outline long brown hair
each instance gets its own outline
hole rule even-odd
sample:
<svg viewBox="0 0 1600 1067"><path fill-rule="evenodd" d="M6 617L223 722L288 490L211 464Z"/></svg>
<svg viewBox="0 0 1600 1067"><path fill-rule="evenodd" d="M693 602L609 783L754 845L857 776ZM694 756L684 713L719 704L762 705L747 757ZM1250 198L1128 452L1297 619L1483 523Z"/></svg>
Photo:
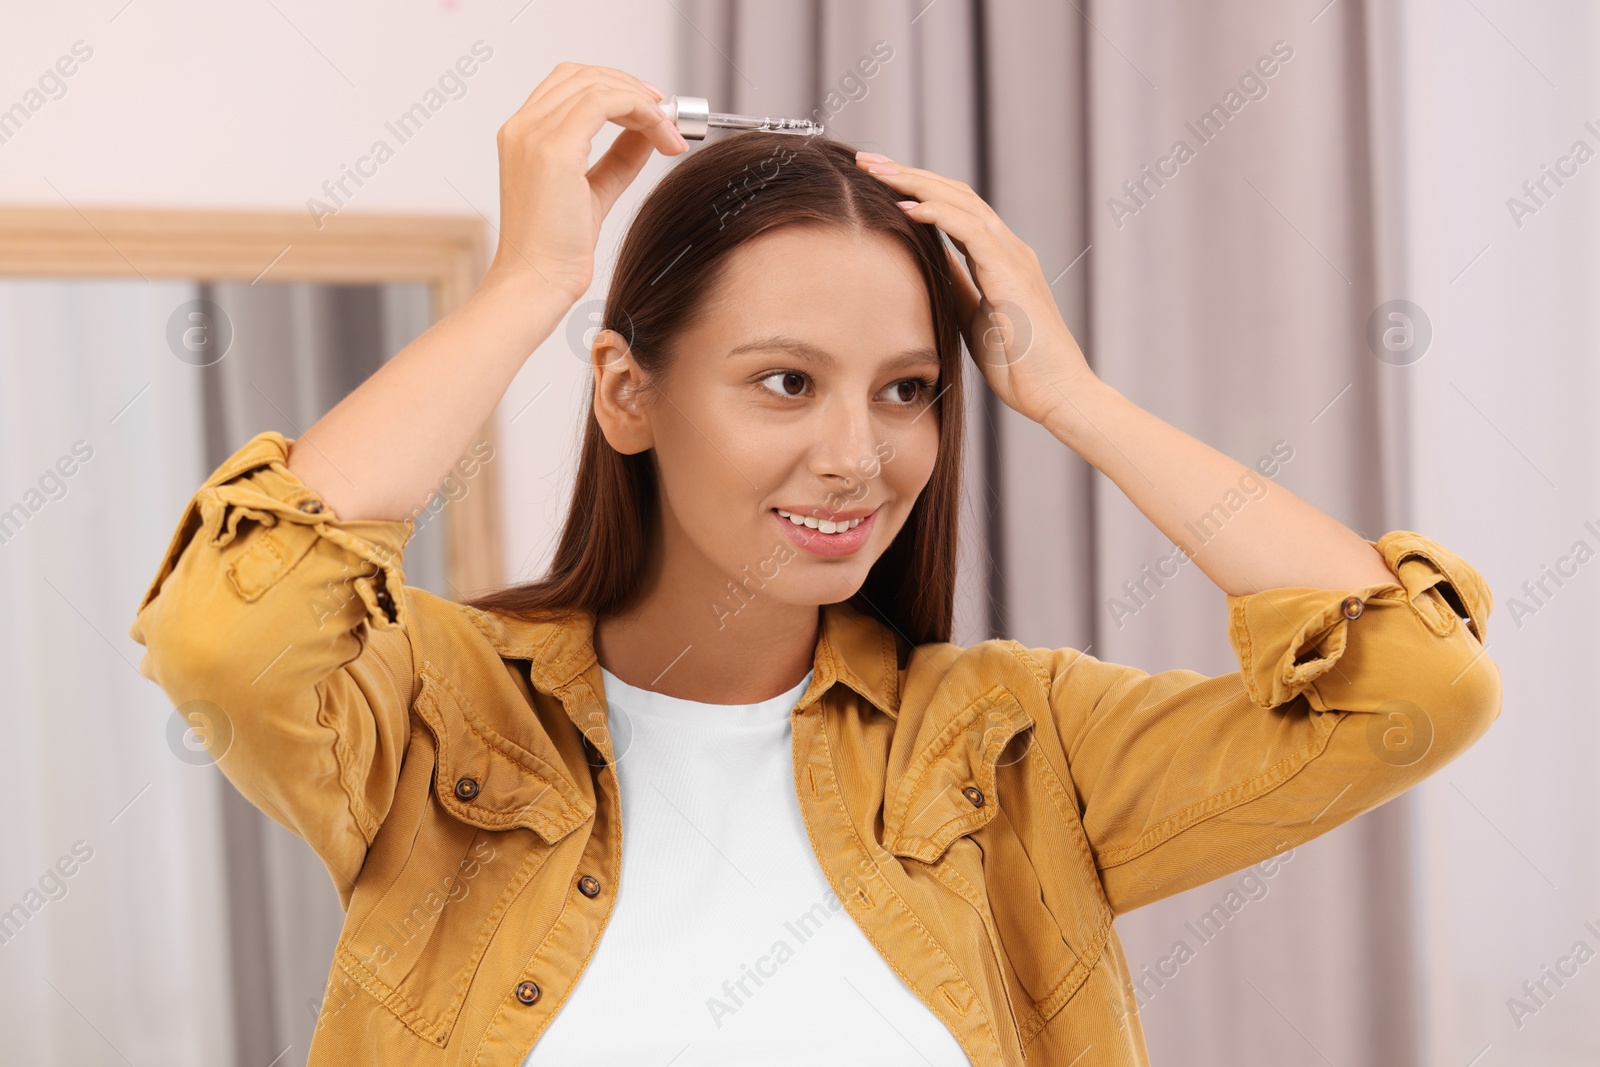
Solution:
<svg viewBox="0 0 1600 1067"><path fill-rule="evenodd" d="M964 408L960 327L943 239L933 225L911 221L895 203L902 195L856 166L854 148L829 138L751 131L708 142L671 169L643 201L620 250L600 323L628 341L635 361L649 380L658 380L671 360L672 341L716 284L730 251L779 225L839 226L886 236L909 250L926 284L941 371L934 412L940 428L936 465L906 522L847 603L889 624L913 645L951 639ZM658 527L660 503L653 450L624 456L606 442L591 402L571 505L550 569L544 578L499 589L465 601L473 608L531 620L582 608L601 616L626 609L640 593L650 538Z"/></svg>

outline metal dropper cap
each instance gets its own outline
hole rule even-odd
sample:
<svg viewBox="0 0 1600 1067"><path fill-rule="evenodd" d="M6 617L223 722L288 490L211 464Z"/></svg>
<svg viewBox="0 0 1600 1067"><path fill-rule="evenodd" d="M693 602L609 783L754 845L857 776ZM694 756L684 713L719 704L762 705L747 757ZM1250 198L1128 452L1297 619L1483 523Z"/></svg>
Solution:
<svg viewBox="0 0 1600 1067"><path fill-rule="evenodd" d="M706 98L675 95L657 104L669 117L686 140L704 140L710 128L756 131L761 130L815 136L823 134L824 125L805 119L775 118L711 112Z"/></svg>

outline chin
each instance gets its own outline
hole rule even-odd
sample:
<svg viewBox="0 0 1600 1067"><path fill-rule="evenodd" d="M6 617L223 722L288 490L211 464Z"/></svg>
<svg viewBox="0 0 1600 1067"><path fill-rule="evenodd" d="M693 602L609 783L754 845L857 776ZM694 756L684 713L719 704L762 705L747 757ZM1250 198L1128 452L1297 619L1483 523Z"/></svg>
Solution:
<svg viewBox="0 0 1600 1067"><path fill-rule="evenodd" d="M832 565L829 569L837 572L831 575L817 575L814 580L803 583L805 588L794 597L795 601L819 606L848 600L863 587L869 567Z"/></svg>
<svg viewBox="0 0 1600 1067"><path fill-rule="evenodd" d="M785 604L816 606L847 601L861 589L878 557L870 543L849 556L826 558L814 556L790 543L758 537L751 540L751 549L737 557L738 563L721 559L717 568L731 579L731 584L717 594L731 606L742 601L752 604L766 597Z"/></svg>

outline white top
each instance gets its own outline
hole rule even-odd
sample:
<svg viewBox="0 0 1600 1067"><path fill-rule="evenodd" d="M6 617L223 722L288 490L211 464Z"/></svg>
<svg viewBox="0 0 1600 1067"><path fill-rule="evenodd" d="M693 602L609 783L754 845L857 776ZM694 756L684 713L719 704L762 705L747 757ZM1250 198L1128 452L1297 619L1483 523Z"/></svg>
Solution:
<svg viewBox="0 0 1600 1067"><path fill-rule="evenodd" d="M831 890L810 844L795 791L790 714L812 679L811 673L785 694L749 705L705 704L633 687L601 668L619 774L622 815L622 866L614 912L572 994L524 1061L524 1067L554 1067L656 1064L678 1067L868 1063L883 1067L970 1067L968 1059L946 1027L886 963Z"/></svg>

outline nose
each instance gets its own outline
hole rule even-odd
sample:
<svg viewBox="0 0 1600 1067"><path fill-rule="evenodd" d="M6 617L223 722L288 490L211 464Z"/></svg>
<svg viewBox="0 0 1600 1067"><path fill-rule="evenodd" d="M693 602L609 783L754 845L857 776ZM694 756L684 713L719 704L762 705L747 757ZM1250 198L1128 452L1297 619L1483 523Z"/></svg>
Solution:
<svg viewBox="0 0 1600 1067"><path fill-rule="evenodd" d="M843 498L836 506L842 507L862 496L866 480L876 474L877 454L877 434L870 406L861 402L847 402L836 397L826 405L813 425L817 438L810 451L809 468L829 490Z"/></svg>

